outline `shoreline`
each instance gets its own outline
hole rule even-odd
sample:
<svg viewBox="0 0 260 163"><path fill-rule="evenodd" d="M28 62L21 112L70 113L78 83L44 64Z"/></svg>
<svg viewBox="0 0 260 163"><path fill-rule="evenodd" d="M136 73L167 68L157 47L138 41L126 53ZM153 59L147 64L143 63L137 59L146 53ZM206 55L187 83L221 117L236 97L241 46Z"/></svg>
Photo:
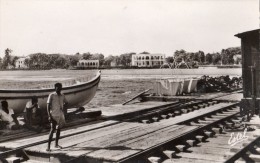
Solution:
<svg viewBox="0 0 260 163"><path fill-rule="evenodd" d="M101 71L101 79L95 96L88 104L84 106L86 109L91 108L95 108L117 104L121 104L147 89L151 89L152 94L156 79L167 78L173 78L196 77L204 75L202 74L194 74L190 75L185 73L177 75L166 74L173 71L171 70L159 69L155 72L150 70L144 71L140 70L113 70ZM11 89L32 88L32 87L36 88L42 85L48 85L53 84L56 82L66 82L67 80L80 78L83 77L90 77L98 71L96 70L60 70L56 71L52 70L44 71L34 71L31 74L30 71L16 71L10 72L6 75L3 75L4 73L0 71L0 89ZM191 69L181 69L177 71L184 72L191 71ZM239 74L242 70L234 72L238 72L233 76L239 76ZM163 71L165 74L157 73ZM210 74L205 74L207 75L214 76ZM146 74L148 73L155 73L153 74ZM213 75L216 76L221 76L219 75Z"/></svg>
<svg viewBox="0 0 260 163"><path fill-rule="evenodd" d="M126 69L104 70L101 71L101 82L116 82L129 81L134 82L140 80L150 80L153 82L158 79L167 78L187 78L200 77L204 75L215 76L228 75L231 77L237 76L241 76L242 72L242 69L218 69L218 71L214 69L206 68L208 69ZM86 77L90 79L96 74L98 70L65 70L60 69L56 70L31 71L11 71L7 73L7 71L0 71L0 89L11 89L9 88L18 89L34 88L38 88L41 86L49 85L58 82L68 83L68 81Z"/></svg>
<svg viewBox="0 0 260 163"><path fill-rule="evenodd" d="M197 76L208 75L213 76L224 75L241 76L242 74L242 68L236 68L228 69L220 68L222 69L212 68L206 68L204 69L107 69L101 70L101 73L104 77L113 75L118 76L116 75L129 76L141 77L144 76L152 76L152 77L168 75L174 75ZM58 70L53 69L51 70L37 70L39 71L32 70L22 71L24 70L10 71L0 71L0 79L4 79L27 78L37 78L41 77L41 79L49 78L57 78L61 77L66 78L72 78L86 76L90 76L97 73L98 70L76 70L56 69Z"/></svg>

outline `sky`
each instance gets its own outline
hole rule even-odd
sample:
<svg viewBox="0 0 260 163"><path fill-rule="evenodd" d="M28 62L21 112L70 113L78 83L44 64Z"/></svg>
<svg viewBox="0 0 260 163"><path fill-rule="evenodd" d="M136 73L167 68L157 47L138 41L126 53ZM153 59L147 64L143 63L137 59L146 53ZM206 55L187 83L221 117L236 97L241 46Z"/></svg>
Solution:
<svg viewBox="0 0 260 163"><path fill-rule="evenodd" d="M259 27L259 0L0 0L0 57L4 57L4 49L9 48L13 51L11 55L22 56L26 56L30 54L40 52L49 54L53 53L70 54L90 52L91 53L101 53L106 56L111 55L118 55L130 52L140 53L144 51L152 53L162 53L168 56L173 55L174 51L182 49L189 52L196 52L201 50L206 53L219 52L224 48L240 46L240 39L234 36L235 34L260 28Z"/></svg>

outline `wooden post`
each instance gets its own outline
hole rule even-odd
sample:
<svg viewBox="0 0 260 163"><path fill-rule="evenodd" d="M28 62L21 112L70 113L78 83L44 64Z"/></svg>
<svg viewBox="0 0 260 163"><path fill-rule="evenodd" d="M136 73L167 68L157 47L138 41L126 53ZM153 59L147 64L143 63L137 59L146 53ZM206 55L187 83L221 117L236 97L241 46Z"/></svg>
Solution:
<svg viewBox="0 0 260 163"><path fill-rule="evenodd" d="M123 105L124 105L130 102L144 94L150 90L151 89L148 89L144 91L137 95L131 99L122 104Z"/></svg>
<svg viewBox="0 0 260 163"><path fill-rule="evenodd" d="M251 92L252 90L252 96L251 94L252 100L252 110L251 115L248 115L248 119L250 119L249 116L252 117L255 112L256 100L256 96L255 91L256 93L255 88L255 64L254 62L254 66L249 66L249 67L251 70L251 78L252 82L251 80L252 84L251 82L252 86L252 88Z"/></svg>

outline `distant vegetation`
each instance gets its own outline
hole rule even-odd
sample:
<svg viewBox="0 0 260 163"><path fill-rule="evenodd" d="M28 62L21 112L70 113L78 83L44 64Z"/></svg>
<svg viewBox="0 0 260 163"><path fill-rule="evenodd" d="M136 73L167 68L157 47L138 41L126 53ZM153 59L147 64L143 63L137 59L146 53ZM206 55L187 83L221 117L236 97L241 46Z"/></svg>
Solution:
<svg viewBox="0 0 260 163"><path fill-rule="evenodd" d="M174 63L176 64L182 62L182 61L188 64L190 68L191 67L195 67L201 65L228 65L239 64L237 63L241 62L241 57L236 60L233 59L234 55L241 55L241 48L239 47L230 47L232 48L222 49L220 53L219 52L213 53L208 53L206 55L203 51L193 52L186 52L186 51L182 49L180 50L176 50L173 57L167 57L166 60L167 63Z"/></svg>
<svg viewBox="0 0 260 163"><path fill-rule="evenodd" d="M109 55L106 57L100 53L90 54L92 53L88 52L83 54L77 53L72 55L64 54L53 54L37 53L31 54L26 58L25 63L30 69L45 69L62 68L62 69L71 67L75 67L80 59L84 59L99 60L101 68L110 68L112 62L116 67L127 68L131 68L131 63L132 55L137 53L132 52L130 53L125 53L118 56ZM233 48L222 49L221 52L211 53L206 54L202 51L194 52L187 52L183 49L174 51L173 56L166 57L166 63L173 64L177 65L179 63L184 62L190 66L188 67L195 67L199 65L221 65L219 64L227 65L234 64L240 61L239 59L235 61L233 57L235 55L241 55L241 47L231 47ZM19 56L14 56L11 49L7 48L5 51L5 54L3 58L0 58L0 69L10 69L10 67L15 67L15 63ZM150 53L145 51L140 54L148 54Z"/></svg>

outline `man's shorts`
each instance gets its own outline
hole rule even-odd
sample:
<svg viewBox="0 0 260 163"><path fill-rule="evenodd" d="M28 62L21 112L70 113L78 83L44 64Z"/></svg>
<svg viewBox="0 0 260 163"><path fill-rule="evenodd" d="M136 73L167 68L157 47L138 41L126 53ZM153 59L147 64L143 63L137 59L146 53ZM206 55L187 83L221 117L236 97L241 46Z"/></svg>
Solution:
<svg viewBox="0 0 260 163"><path fill-rule="evenodd" d="M59 115L61 116L52 116L52 117L54 121L53 123L52 121L52 125L56 125L56 129L62 128L65 124L66 122L65 123L65 118L64 114Z"/></svg>

